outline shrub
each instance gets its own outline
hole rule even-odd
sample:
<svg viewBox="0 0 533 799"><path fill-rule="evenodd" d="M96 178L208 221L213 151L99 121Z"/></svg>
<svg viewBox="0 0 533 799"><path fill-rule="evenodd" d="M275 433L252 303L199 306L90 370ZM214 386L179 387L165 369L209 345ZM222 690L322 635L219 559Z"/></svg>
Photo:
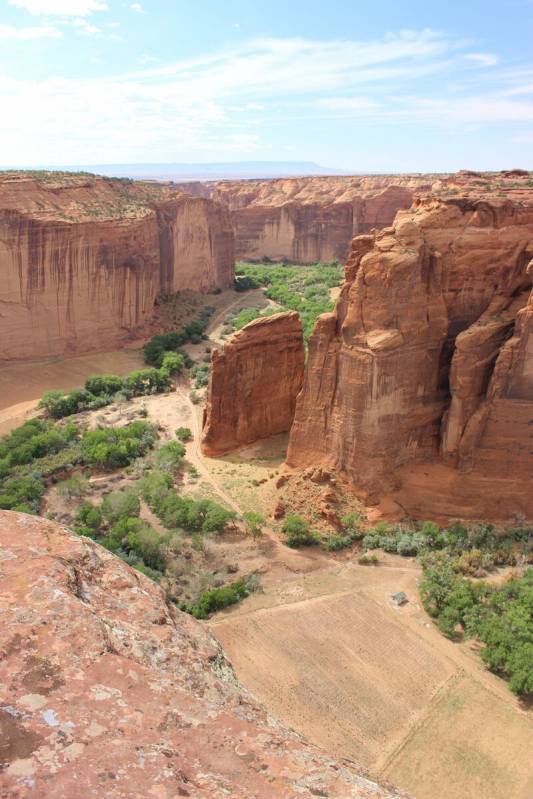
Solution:
<svg viewBox="0 0 533 799"><path fill-rule="evenodd" d="M183 355L177 352L167 351L163 355L160 371L167 373L170 375L177 375L182 371L185 365L185 359Z"/></svg>
<svg viewBox="0 0 533 799"><path fill-rule="evenodd" d="M123 379L114 375L97 375L89 378L85 384L85 390L96 397L104 395L112 396L123 388Z"/></svg>
<svg viewBox="0 0 533 799"><path fill-rule="evenodd" d="M185 427L179 427L175 432L178 439L183 442L187 442L192 439L192 432L189 428Z"/></svg>
<svg viewBox="0 0 533 799"><path fill-rule="evenodd" d="M365 553L358 558L358 563L361 565L375 565L379 563L379 560L376 554Z"/></svg>
<svg viewBox="0 0 533 799"><path fill-rule="evenodd" d="M103 500L101 510L103 515L109 524L113 525L123 518L136 517L140 511L140 503L137 495L133 490L123 489L106 495Z"/></svg>
<svg viewBox="0 0 533 799"><path fill-rule="evenodd" d="M211 613L237 603L249 595L250 591L245 581L241 579L226 586L208 591L204 591L201 595L197 603L183 606L182 609L189 613L198 619L207 619Z"/></svg>
<svg viewBox="0 0 533 799"><path fill-rule="evenodd" d="M0 487L0 508L8 510L30 513L38 513L41 498L45 491L45 486L42 480L36 477L30 476L22 476L5 479Z"/></svg>
<svg viewBox="0 0 533 799"><path fill-rule="evenodd" d="M104 428L92 431L87 431L82 435L81 448L83 462L87 465L107 469L115 469L127 465L135 459L143 455L154 444L155 436L152 426L143 421L137 421L120 428Z"/></svg>
<svg viewBox="0 0 533 799"><path fill-rule="evenodd" d="M253 511L243 513L243 517L248 531L254 540L260 538L262 534L262 528L265 523L264 517L260 514Z"/></svg>
<svg viewBox="0 0 533 799"><path fill-rule="evenodd" d="M94 538L100 530L102 522L102 514L100 509L90 503L83 503L78 510L74 524L74 528L79 534Z"/></svg>
<svg viewBox="0 0 533 799"><path fill-rule="evenodd" d="M162 548L163 541L160 537L150 526L141 523L136 530L129 532L127 536L126 544L129 550L134 552L143 562L148 567L157 571L163 571L165 564L165 560Z"/></svg>
<svg viewBox="0 0 533 799"><path fill-rule="evenodd" d="M132 397L159 393L166 390L170 384L169 374L161 369L147 368L148 369L138 370L130 373L124 380L124 388L128 395Z"/></svg>
<svg viewBox="0 0 533 799"><path fill-rule="evenodd" d="M198 364L191 369L191 375L195 380L195 388L202 388L206 386L209 381L210 365L206 363L201 363L203 364Z"/></svg>
<svg viewBox="0 0 533 799"><path fill-rule="evenodd" d="M200 403L200 398L198 394L194 391L190 391L189 397L192 403L196 405Z"/></svg>
<svg viewBox="0 0 533 799"><path fill-rule="evenodd" d="M292 547L307 546L317 543L319 539L309 528L309 523L301 517L295 514L288 514L285 519L283 527L283 531L285 535L285 540L288 546Z"/></svg>
<svg viewBox="0 0 533 799"><path fill-rule="evenodd" d="M180 467L182 465L185 453L185 448L182 443L175 441L168 442L158 449L155 455L155 461L158 469L171 472L176 472Z"/></svg>

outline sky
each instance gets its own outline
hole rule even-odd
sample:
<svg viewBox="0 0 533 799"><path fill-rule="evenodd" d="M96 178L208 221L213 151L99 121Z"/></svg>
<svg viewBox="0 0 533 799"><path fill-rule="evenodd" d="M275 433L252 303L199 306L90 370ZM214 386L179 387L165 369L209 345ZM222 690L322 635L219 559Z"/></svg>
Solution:
<svg viewBox="0 0 533 799"><path fill-rule="evenodd" d="M313 161L329 167L357 172L448 171L459 169L533 168L533 0L364 0L139 0L0 0L0 162L5 166L234 161Z"/></svg>

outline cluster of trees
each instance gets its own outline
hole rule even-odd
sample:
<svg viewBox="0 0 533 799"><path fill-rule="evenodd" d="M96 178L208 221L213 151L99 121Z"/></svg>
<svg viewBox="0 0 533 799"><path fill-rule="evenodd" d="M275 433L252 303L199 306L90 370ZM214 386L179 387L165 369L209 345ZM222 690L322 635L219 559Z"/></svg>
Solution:
<svg viewBox="0 0 533 799"><path fill-rule="evenodd" d="M318 263L312 266L284 265L260 265L241 263L236 267L236 290L243 291L260 287L266 287L266 296L274 301L285 310L294 310L299 313L302 323L305 340L309 337L316 319L320 314L332 310L334 304L330 298L330 289L340 284L343 276L343 269L337 261L330 264ZM234 329L239 329L257 317L277 312L272 310L264 311L256 308L243 310L234 320Z"/></svg>
<svg viewBox="0 0 533 799"><path fill-rule="evenodd" d="M60 427L51 422L34 419L25 423L0 440L0 508L29 513L38 513L41 498L45 490L44 475L60 468L76 457L77 427L71 423Z"/></svg>
<svg viewBox="0 0 533 799"><path fill-rule="evenodd" d="M477 636L485 645L480 656L490 669L508 680L511 690L519 695L533 695L533 568L528 568L523 577L509 580L498 588L482 581L475 582L460 575L442 552L427 559L424 565L424 575L420 588L422 600L428 613L436 619L439 628L444 634L453 639L461 635L468 637Z"/></svg>
<svg viewBox="0 0 533 799"><path fill-rule="evenodd" d="M87 503L81 504L73 528L80 534L90 537L154 580L159 581L163 575L167 556L172 547L174 540L171 535L161 536L148 524L139 518L140 502L137 493L132 490L122 490L110 494L105 497L100 507Z"/></svg>
<svg viewBox="0 0 533 799"><path fill-rule="evenodd" d="M164 354L170 351L182 355L185 365L189 368L192 363L186 353L180 351L180 347L189 342L197 345L205 336L205 331L209 323L210 318L215 310L212 306L205 306L201 311L198 318L185 325L181 331L175 331L168 333L155 335L145 345L143 350L145 362L153 367L160 368L163 364Z"/></svg>
<svg viewBox="0 0 533 799"><path fill-rule="evenodd" d="M173 480L168 472L157 469L140 479L140 490L144 499L161 521L166 528L171 530L182 529L192 532L211 533L222 533L228 524L236 519L236 513L228 510L221 505L209 499L194 499L188 496L179 496L173 489Z"/></svg>
<svg viewBox="0 0 533 799"><path fill-rule="evenodd" d="M148 368L134 371L123 378L112 375L105 375L93 376L87 380L83 389L79 389L66 393L59 391L52 391L45 394L41 400L39 405L51 418L58 419L87 410L94 410L108 405L117 399L130 399L137 396L151 395L165 391L169 388L172 375L179 374L184 366L183 356L173 352L167 352L162 359L162 364L160 368Z"/></svg>
<svg viewBox="0 0 533 799"><path fill-rule="evenodd" d="M92 467L111 470L126 466L136 459L144 455L154 444L156 437L155 428L145 421L136 421L120 428L106 427L84 432L81 441L81 455L83 464Z"/></svg>
<svg viewBox="0 0 533 799"><path fill-rule="evenodd" d="M454 565L455 570L469 576L480 577L495 567L506 565L513 566L533 562L533 529L526 527L511 527L503 533L497 533L493 525L481 523L468 526L456 523L442 529L434 522L426 521L419 524L402 524L394 525L381 523L363 537L363 545L366 550L380 548L387 552L408 556L423 555L428 552L442 551Z"/></svg>

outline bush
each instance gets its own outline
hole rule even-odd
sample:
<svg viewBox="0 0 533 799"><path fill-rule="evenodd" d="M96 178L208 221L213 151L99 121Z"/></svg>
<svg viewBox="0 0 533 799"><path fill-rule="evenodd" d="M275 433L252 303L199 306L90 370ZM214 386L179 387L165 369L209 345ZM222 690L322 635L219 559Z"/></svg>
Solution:
<svg viewBox="0 0 533 799"><path fill-rule="evenodd" d="M253 511L243 513L243 517L248 531L254 540L260 538L262 534L262 528L265 523L264 517L260 514Z"/></svg>
<svg viewBox="0 0 533 799"><path fill-rule="evenodd" d="M78 510L74 524L74 528L79 534L93 538L99 533L102 523L102 514L100 509L90 503L83 503Z"/></svg>
<svg viewBox="0 0 533 799"><path fill-rule="evenodd" d="M0 508L8 510L30 513L38 513L41 498L45 491L45 486L42 480L36 477L28 476L21 477L12 477L4 480L0 488Z"/></svg>
<svg viewBox="0 0 533 799"><path fill-rule="evenodd" d="M211 613L237 603L249 595L250 591L245 581L241 579L226 586L203 592L200 597L197 603L183 606L182 609L189 613L198 619L207 619Z"/></svg>
<svg viewBox="0 0 533 799"><path fill-rule="evenodd" d="M306 546L318 543L318 538L309 528L309 523L301 517L295 514L288 514L285 519L283 529L287 545L294 548L302 546Z"/></svg>
<svg viewBox="0 0 533 799"><path fill-rule="evenodd" d="M120 519L139 516L140 508L140 503L137 495L133 490L123 489L109 494L104 497L101 508L102 513L105 519L112 525L116 524Z"/></svg>
<svg viewBox="0 0 533 799"><path fill-rule="evenodd" d="M201 388L206 387L209 381L210 365L206 363L202 363L194 366L191 370L191 375L195 380L195 388Z"/></svg>
<svg viewBox="0 0 533 799"><path fill-rule="evenodd" d="M376 554L365 553L358 558L358 563L361 565L375 565L379 563L379 560Z"/></svg>
<svg viewBox="0 0 533 799"><path fill-rule="evenodd" d="M120 377L112 375L97 375L89 378L85 384L85 390L95 397L99 397L103 395L111 396L121 390L123 385L123 381Z"/></svg>
<svg viewBox="0 0 533 799"><path fill-rule="evenodd" d="M127 465L135 459L145 454L148 449L152 447L155 440L155 434L151 425L143 421L137 421L120 428L104 428L92 431L87 431L83 434L81 445L82 458L85 465L106 469L116 469Z"/></svg>
<svg viewBox="0 0 533 799"><path fill-rule="evenodd" d="M155 461L158 469L175 473L182 465L185 454L185 448L182 443L175 441L168 442L158 449L155 455Z"/></svg>
<svg viewBox="0 0 533 799"><path fill-rule="evenodd" d="M166 351L163 355L160 371L167 373L169 375L176 375L182 372L185 365L185 357L180 353L170 351Z"/></svg>
<svg viewBox="0 0 533 799"><path fill-rule="evenodd" d="M170 385L170 381L169 374L162 369L148 368L142 370L138 370L130 373L124 380L124 388L127 394L131 397L160 393L166 390Z"/></svg>
<svg viewBox="0 0 533 799"><path fill-rule="evenodd" d="M178 439L183 442L187 442L191 440L193 436L192 437L192 432L189 428L183 427L179 427L175 432Z"/></svg>

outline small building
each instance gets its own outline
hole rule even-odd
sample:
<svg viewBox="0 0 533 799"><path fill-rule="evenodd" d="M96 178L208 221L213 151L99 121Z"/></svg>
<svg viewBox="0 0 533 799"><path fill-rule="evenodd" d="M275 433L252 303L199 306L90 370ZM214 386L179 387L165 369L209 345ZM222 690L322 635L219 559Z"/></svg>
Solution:
<svg viewBox="0 0 533 799"><path fill-rule="evenodd" d="M391 601L397 606L401 606L407 603L408 601L407 595L402 590L391 595Z"/></svg>

